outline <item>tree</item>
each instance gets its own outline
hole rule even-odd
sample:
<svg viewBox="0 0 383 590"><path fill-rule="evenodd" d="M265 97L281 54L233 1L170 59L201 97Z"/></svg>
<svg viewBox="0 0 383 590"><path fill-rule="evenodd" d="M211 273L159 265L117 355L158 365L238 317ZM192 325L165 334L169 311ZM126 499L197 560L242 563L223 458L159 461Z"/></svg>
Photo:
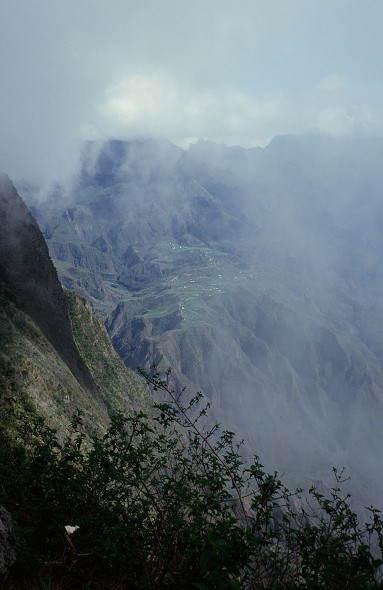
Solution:
<svg viewBox="0 0 383 590"><path fill-rule="evenodd" d="M125 416L119 413L112 417L109 429L101 438L88 438L82 431L81 415L75 416L70 430L63 440L39 418L21 427L15 439L6 432L1 432L0 463L1 476L0 502L10 510L18 526L19 558L8 586L21 589L23 580L28 580L28 588L39 588L43 580L58 588L140 588L249 589L348 589L381 588L380 573L382 563L383 529L379 512L371 508L371 520L362 526L349 505L349 497L340 492L344 474L334 471L335 484L328 497L312 487L307 494L288 492L276 473L267 474L257 456L249 466L241 456L241 443L237 443L234 433L207 426L208 407L202 405L200 393L183 405L184 391L179 395L170 387L170 370L163 375L156 370L149 374L141 371L147 381L164 398L155 404L150 415L140 412Z"/></svg>

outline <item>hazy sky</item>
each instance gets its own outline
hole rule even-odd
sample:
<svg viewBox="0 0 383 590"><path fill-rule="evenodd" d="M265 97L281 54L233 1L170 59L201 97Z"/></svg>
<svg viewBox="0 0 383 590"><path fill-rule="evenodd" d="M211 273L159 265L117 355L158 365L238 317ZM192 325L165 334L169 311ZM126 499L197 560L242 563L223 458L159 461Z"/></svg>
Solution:
<svg viewBox="0 0 383 590"><path fill-rule="evenodd" d="M199 137L244 146L264 144L278 133L320 132L338 136L349 134L383 134L383 0L0 0L0 167L15 177L45 178L66 172L75 164L81 140L94 138L152 136L166 137L183 146Z"/></svg>

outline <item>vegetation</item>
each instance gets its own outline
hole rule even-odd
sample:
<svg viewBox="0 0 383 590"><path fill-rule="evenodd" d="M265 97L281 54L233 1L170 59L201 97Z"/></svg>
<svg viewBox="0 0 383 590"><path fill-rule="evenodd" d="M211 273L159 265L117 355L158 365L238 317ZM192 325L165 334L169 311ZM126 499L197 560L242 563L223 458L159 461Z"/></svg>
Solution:
<svg viewBox="0 0 383 590"><path fill-rule="evenodd" d="M170 370L164 376L155 371L143 376L164 399L156 403L150 416L141 411L128 416L118 413L112 418L108 431L101 437L88 438L81 430L81 415L76 415L64 440L40 418L20 423L17 437L5 429L0 432L0 501L12 514L16 524L15 541L18 547L19 559L4 584L7 589L98 589L254 589L359 589L381 588L383 525L379 512L372 508L370 521L361 525L341 489L343 474L334 471L335 485L327 495L313 487L307 494L290 494L276 474L266 473L258 458L249 466L244 463L234 433L207 426L207 407L202 407L199 393L187 403L172 389Z"/></svg>
<svg viewBox="0 0 383 590"><path fill-rule="evenodd" d="M82 359L88 368L97 387L100 396L109 413L117 408L128 414L133 408L143 410L149 407L151 401L151 397L145 384L134 371L128 369L114 349L107 335L104 325L88 303L74 292L66 291L69 308L71 328L74 341Z"/></svg>

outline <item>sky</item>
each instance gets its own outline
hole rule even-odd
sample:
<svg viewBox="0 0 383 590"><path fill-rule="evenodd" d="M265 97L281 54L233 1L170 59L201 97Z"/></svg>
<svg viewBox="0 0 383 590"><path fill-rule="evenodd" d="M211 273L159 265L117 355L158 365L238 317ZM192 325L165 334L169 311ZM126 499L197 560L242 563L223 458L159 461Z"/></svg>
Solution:
<svg viewBox="0 0 383 590"><path fill-rule="evenodd" d="M383 0L36 0L0 0L0 167L13 177L39 182L65 176L75 169L82 142L91 139L154 137L167 138L184 148L199 138L248 147L267 144L275 135L290 133L320 133L335 136L383 135Z"/></svg>

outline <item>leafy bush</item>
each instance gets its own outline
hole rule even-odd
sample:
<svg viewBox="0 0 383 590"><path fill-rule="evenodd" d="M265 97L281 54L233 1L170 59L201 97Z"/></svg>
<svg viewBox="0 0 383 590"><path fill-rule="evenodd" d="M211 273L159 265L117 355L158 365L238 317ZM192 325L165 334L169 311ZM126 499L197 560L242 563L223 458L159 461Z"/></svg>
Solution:
<svg viewBox="0 0 383 590"><path fill-rule="evenodd" d="M11 511L18 527L19 562L7 584L11 588L41 588L43 583L49 583L51 588L102 588L269 589L348 589L381 588L380 573L382 564L383 528L379 512L371 508L371 521L361 526L349 504L349 497L341 494L343 475L334 471L336 485L327 497L313 487L306 496L289 493L277 476L266 473L258 458L249 466L244 463L233 433L209 427L204 417L208 408L202 407L199 393L185 406L170 386L170 370L163 376L156 371L144 375L153 388L164 395L164 400L155 404L151 416L138 412L131 416L114 415L108 430L102 438L88 439L81 431L81 416L74 416L71 430L63 440L39 418L24 425L16 439L4 430L1 434L0 459L1 479L0 502ZM78 530L66 529L66 525L78 526Z"/></svg>

